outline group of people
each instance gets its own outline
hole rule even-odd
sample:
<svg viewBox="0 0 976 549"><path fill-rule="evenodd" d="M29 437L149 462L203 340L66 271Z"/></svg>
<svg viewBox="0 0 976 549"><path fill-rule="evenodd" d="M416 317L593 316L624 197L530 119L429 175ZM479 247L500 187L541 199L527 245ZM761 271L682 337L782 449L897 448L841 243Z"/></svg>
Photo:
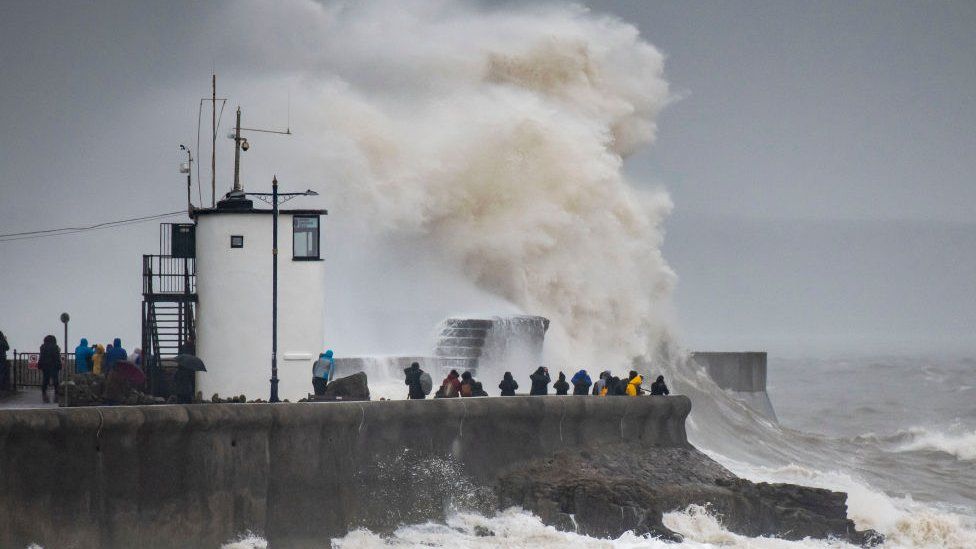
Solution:
<svg viewBox="0 0 976 549"><path fill-rule="evenodd" d="M105 346L98 343L89 346L88 338L81 338L79 344L75 349L75 373L93 373L99 375L108 375L119 361L129 361L138 366L142 365L141 349L136 348L130 357L121 342L121 338L115 338L112 343ZM55 336L46 336L53 339Z"/></svg>
<svg viewBox="0 0 976 549"><path fill-rule="evenodd" d="M658 376L649 391L643 388L643 377L635 371L630 371L626 379L613 376L610 371L603 371L595 384L585 369L580 369L568 382L564 373L559 371L557 381L552 383L548 368L541 366L529 377L531 385L528 395L532 396L549 394L549 386L551 382L556 395L568 395L571 389L574 395L616 396L637 396L644 393L656 396L667 396L670 392L662 376ZM470 370L460 374L455 370L451 370L435 393L433 398L443 398L489 396L481 382L475 380ZM408 387L408 399L424 399L431 392L432 386L430 375L421 369L419 363L415 362L405 369L405 383ZM498 386L501 396L515 396L519 385L510 372L506 372Z"/></svg>
<svg viewBox="0 0 976 549"><path fill-rule="evenodd" d="M130 354L123 346L120 338L115 338L112 343L104 346L98 343L90 345L88 338L82 338L74 350L74 373L81 374L88 373L103 376L107 379L120 363L125 363L125 367L131 370L133 366L144 375L147 375L141 349L137 348ZM64 367L64 356L55 335L46 335L39 350L37 367L42 373L41 393L43 402L49 402L48 387L53 387L56 394L59 388L61 371ZM194 371L178 367L174 375L172 391L178 398L178 402L192 402L195 390ZM10 388L10 366L7 360L7 353L10 348L5 335L0 331L0 392ZM196 355L194 338L190 336L179 348L179 354ZM124 377L129 378L132 372L127 370Z"/></svg>
<svg viewBox="0 0 976 549"><path fill-rule="evenodd" d="M135 349L131 357L122 345L120 338L115 338L112 344L105 346L98 344L89 346L87 338L81 338L79 344L75 349L75 373L91 373L108 376L120 361L128 361L141 367L142 360L140 349ZM43 402L50 402L47 391L49 386L53 386L56 393L60 384L60 372L64 365L61 350L54 335L46 335L39 351L37 366L42 373L42 382L41 386L42 398Z"/></svg>

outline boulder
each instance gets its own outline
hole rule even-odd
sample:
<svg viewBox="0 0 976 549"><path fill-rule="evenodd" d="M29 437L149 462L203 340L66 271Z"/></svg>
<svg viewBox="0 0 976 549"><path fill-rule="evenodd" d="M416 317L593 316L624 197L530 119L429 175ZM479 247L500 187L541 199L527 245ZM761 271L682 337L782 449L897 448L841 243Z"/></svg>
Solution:
<svg viewBox="0 0 976 549"><path fill-rule="evenodd" d="M333 400L356 401L366 401L370 400L370 395L367 380L367 375L363 372L359 372L348 376L336 379L329 383L323 396L314 398L317 400Z"/></svg>

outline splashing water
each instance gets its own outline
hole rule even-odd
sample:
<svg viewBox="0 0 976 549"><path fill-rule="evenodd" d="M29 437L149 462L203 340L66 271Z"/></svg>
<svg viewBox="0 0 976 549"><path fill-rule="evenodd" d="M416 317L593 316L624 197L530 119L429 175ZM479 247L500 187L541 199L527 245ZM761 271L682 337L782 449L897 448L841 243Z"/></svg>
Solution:
<svg viewBox="0 0 976 549"><path fill-rule="evenodd" d="M689 395L695 405L687 426L691 440L743 476L773 480L797 478L804 483L851 491L851 512L860 527L877 527L904 546L971 541L971 526L957 516L885 495L854 474L850 456L859 450L849 442L788 430L752 412L720 391L699 366L688 360L672 338L670 295L676 279L661 254L662 224L673 206L665 190L634 186L623 173L625 157L654 141L657 115L672 99L663 73L664 57L629 24L570 5L495 9L446 2L373 2L329 6L296 1L268 16L296 18L309 33L292 50L276 51L300 77L308 138L298 147L303 159L296 164L314 180L331 175L334 217L350 237L337 244L339 252L367 252L363 269L334 275L345 286L364 285L372 277L399 290L384 303L353 303L335 316L353 325L360 310L404 310L411 314L425 343L432 323L459 311L458 295L475 295L487 313L512 312L543 315L552 321L547 337L548 361L568 370L628 370L636 357L642 370L664 373L676 391ZM924 441L966 460L969 442ZM703 529L707 516L692 510L674 524L691 521ZM440 309L429 322L416 322L417 311L429 311L433 302ZM400 271L376 258L388 252L405 265ZM359 531L341 541L351 546L374 535ZM401 396L405 389L395 374L383 382ZM745 543L733 536L727 542L702 534L702 543ZM403 536L414 530L444 526L407 526ZM403 352L387 346L381 353Z"/></svg>
<svg viewBox="0 0 976 549"><path fill-rule="evenodd" d="M675 277L661 255L662 223L672 206L666 191L636 189L623 176L623 158L654 139L656 115L670 100L660 52L642 40L633 26L568 6L499 11L458 10L436 3L422 19L385 4L342 9L335 14L335 26L324 29L347 55L339 68L355 66L351 80L319 82L314 93L321 106L315 126L324 142L342 150L341 208L354 211L357 218L370 220L371 229L392 238L416 237L419 255L434 254L482 290L499 297L523 311L553 319L548 350L556 361L629 363L633 357L650 354L668 337L669 298ZM395 64L395 78L404 84L392 98L389 89L355 83L372 80L389 65L375 66L372 49L360 50L377 35L383 35ZM436 50L414 45L416 35L438 41Z"/></svg>

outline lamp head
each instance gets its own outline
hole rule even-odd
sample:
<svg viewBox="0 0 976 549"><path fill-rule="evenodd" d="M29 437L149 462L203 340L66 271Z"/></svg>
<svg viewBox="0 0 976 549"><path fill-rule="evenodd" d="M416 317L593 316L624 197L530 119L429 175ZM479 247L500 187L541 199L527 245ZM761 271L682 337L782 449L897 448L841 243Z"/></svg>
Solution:
<svg viewBox="0 0 976 549"><path fill-rule="evenodd" d="M318 196L318 193L315 191L311 190L307 190L304 194L304 195L309 196Z"/></svg>

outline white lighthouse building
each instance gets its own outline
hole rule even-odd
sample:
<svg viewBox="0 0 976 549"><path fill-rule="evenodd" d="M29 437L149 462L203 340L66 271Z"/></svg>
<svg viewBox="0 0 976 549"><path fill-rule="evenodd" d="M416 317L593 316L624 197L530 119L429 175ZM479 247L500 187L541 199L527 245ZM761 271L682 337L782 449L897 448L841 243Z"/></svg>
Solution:
<svg viewBox="0 0 976 549"><path fill-rule="evenodd" d="M188 160L180 171L187 174L187 204L193 223L161 224L159 255L143 255L142 343L152 373L149 385L154 394L173 395L175 386L174 373L179 355L195 353L204 363L207 371L195 373L195 389L206 401L215 393L224 398L245 395L249 400L274 398L275 378L278 399L296 401L311 392L312 365L324 348L324 264L321 252L321 222L326 209L278 209L279 204L300 196L316 196L315 192L279 193L276 178L272 183L272 192L245 192L240 181L241 153L250 147L242 131L290 135L290 129L282 131L241 128L241 109L237 108L235 129L231 134L235 151L233 189L218 203L212 195L211 208L194 208L190 202L192 154L182 145ZM251 196L268 203L272 207L255 207ZM216 80L213 76L213 100L216 109ZM216 114L212 130L216 136Z"/></svg>
<svg viewBox="0 0 976 549"><path fill-rule="evenodd" d="M248 399L268 398L270 390L272 346L273 218L271 208L256 208L241 192L232 192L214 208L194 210L196 251L196 352L208 369L196 376L197 389L206 399L215 393L225 396L246 395ZM278 392L281 399L297 400L311 392L312 364L324 350L324 263L321 253L321 217L328 212L318 209L285 209L278 212L277 348Z"/></svg>

